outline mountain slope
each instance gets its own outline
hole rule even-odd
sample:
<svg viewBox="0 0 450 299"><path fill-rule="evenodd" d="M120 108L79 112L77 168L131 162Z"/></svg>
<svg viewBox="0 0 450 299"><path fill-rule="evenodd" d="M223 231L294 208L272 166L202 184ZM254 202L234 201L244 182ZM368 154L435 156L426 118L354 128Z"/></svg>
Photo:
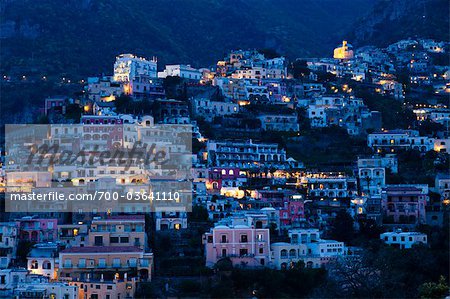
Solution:
<svg viewBox="0 0 450 299"><path fill-rule="evenodd" d="M130 52L149 57L157 55L161 63L192 63L197 66L208 65L221 58L224 53L234 48L273 48L292 57L330 55L333 47L344 33L349 31L351 24L373 5L371 0L354 0L350 1L334 0L285 0L281 1L263 0L39 0L1 0L0 5L0 27L2 71L7 72L12 68L22 65L26 69L31 67L42 73L50 74L63 72L82 75L110 72L115 55L126 52Z"/></svg>
<svg viewBox="0 0 450 299"><path fill-rule="evenodd" d="M439 40L449 41L450 36L449 32L450 28L449 19L449 0L395 0L389 1L383 0L379 0L374 7L372 12L364 17L356 23L352 33L348 35L355 46L367 45L386 46L391 43L410 37L415 38L431 38Z"/></svg>

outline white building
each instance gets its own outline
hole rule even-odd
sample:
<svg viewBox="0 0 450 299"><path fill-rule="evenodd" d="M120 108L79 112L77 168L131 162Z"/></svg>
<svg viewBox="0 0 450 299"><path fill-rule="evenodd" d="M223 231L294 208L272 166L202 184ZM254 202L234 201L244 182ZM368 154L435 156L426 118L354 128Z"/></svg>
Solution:
<svg viewBox="0 0 450 299"><path fill-rule="evenodd" d="M285 114L261 114L257 117L261 122L261 126L263 130L268 131L281 131L298 132L300 128L296 114L287 115Z"/></svg>
<svg viewBox="0 0 450 299"><path fill-rule="evenodd" d="M278 144L260 143L255 143L251 140L238 142L226 141L215 141L209 140L207 144L208 158L208 163L213 166L222 167L238 167L244 169L255 167L269 166L280 167L286 166L286 153L284 149L279 149Z"/></svg>
<svg viewBox="0 0 450 299"><path fill-rule="evenodd" d="M196 80L201 80L202 78L202 74L199 70L194 68L189 65L178 64L176 65L167 65L165 66L165 70L161 72L158 72L158 78L165 78L169 76L177 76L181 78Z"/></svg>
<svg viewBox="0 0 450 299"><path fill-rule="evenodd" d="M424 137L419 135L418 131L410 130L395 130L391 131L386 131L374 133L368 135L368 146L380 153L383 152L394 152L397 150L404 150L411 149L418 150L422 152L430 151L434 149L434 138Z"/></svg>
<svg viewBox="0 0 450 299"><path fill-rule="evenodd" d="M51 279L57 279L57 270L58 252L57 244L53 243L37 244L30 252L27 257L27 261L28 269L31 274L35 274L42 275Z"/></svg>
<svg viewBox="0 0 450 299"><path fill-rule="evenodd" d="M224 101L213 101L207 98L196 98L191 100L192 105L193 115L198 116L202 116L208 121L212 121L215 117L229 115L234 114L239 112L239 106L237 103Z"/></svg>
<svg viewBox="0 0 450 299"><path fill-rule="evenodd" d="M7 268L13 258L15 258L17 249L17 242L18 232L16 224L12 222L7 222L3 223L0 223L0 250L1 254L0 259L0 269Z"/></svg>
<svg viewBox="0 0 450 299"><path fill-rule="evenodd" d="M50 298L73 299L78 299L78 287L69 285L68 283L60 282L27 282L25 283L20 283L14 290L13 294L13 298L17 299L24 298Z"/></svg>
<svg viewBox="0 0 450 299"><path fill-rule="evenodd" d="M28 274L27 270L23 268L15 268L13 269L4 269L0 270L0 298L11 298L14 289L21 283L25 282Z"/></svg>
<svg viewBox="0 0 450 299"><path fill-rule="evenodd" d="M329 262L347 254L344 243L333 240L324 240L320 238L320 233L318 229L290 229L289 234L290 242L281 242L271 244L272 260L272 265L277 269L286 269L293 266L298 262L303 262L307 268L318 268Z"/></svg>
<svg viewBox="0 0 450 299"><path fill-rule="evenodd" d="M394 232L387 232L380 235L380 239L383 240L386 244L391 245L397 247L401 249L410 249L414 245L422 243L423 244L427 244L427 235L423 233L417 232L403 232L401 230Z"/></svg>
<svg viewBox="0 0 450 299"><path fill-rule="evenodd" d="M151 61L144 58L136 56L132 54L122 54L117 56L114 65L114 72L113 81L122 82L129 82L137 77L142 76L153 78L157 78L157 59L153 57Z"/></svg>
<svg viewBox="0 0 450 299"><path fill-rule="evenodd" d="M162 212L155 212L156 226L156 231L160 231L175 230L185 229L188 227L187 222L187 213L182 211L167 211L168 207L166 207L166 211Z"/></svg>

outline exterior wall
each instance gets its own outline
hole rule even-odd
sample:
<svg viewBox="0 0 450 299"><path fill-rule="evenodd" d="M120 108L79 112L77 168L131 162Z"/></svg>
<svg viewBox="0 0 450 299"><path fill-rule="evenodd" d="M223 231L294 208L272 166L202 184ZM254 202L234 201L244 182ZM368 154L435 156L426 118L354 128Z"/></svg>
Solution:
<svg viewBox="0 0 450 299"><path fill-rule="evenodd" d="M35 242L52 242L57 240L57 219L26 219L22 218L21 220L17 221L17 225L19 229L19 236L20 240Z"/></svg>
<svg viewBox="0 0 450 299"><path fill-rule="evenodd" d="M146 245L145 220L143 217L125 217L121 220L120 215L118 219L113 218L109 219L93 220L89 231L88 242L88 246L135 246L144 249Z"/></svg>
<svg viewBox="0 0 450 299"><path fill-rule="evenodd" d="M122 54L116 57L114 67L114 73L113 80L119 82L129 82L135 78L142 75L147 76L153 78L157 78L157 63L156 59L146 60L145 58L137 57L131 54Z"/></svg>
<svg viewBox="0 0 450 299"><path fill-rule="evenodd" d="M136 270L140 274L140 270L144 270L149 279L151 278L153 259L153 255L144 255L143 251L139 250L135 247L116 247L118 250L105 250L109 247L98 247L98 250L91 250L93 247L81 247L74 251L70 249L63 250L59 254L59 278L65 278L78 279L83 280L88 278L95 268L94 274L89 278L94 279L100 279L103 273L105 280L112 279L118 272L121 277L126 273Z"/></svg>
<svg viewBox="0 0 450 299"><path fill-rule="evenodd" d="M206 99L201 98L199 99L192 99L191 101L193 108L193 114L205 117L208 120L213 120L214 117L218 116L222 116L234 114L239 112L239 105L235 103L229 102L225 102L213 101Z"/></svg>
<svg viewBox="0 0 450 299"><path fill-rule="evenodd" d="M395 246L401 249L410 249L413 245L421 243L423 244L427 244L427 235L422 233L414 232L387 232L380 235L380 239L384 241L385 243L390 245Z"/></svg>
<svg viewBox="0 0 450 299"><path fill-rule="evenodd" d="M208 141L207 147L208 153L208 161L212 166L223 167L237 167L243 169L254 167L254 165L271 165L280 167L286 160L286 152L282 149L278 149L278 144L258 144L254 143L250 140L249 142L230 142Z"/></svg>
<svg viewBox="0 0 450 299"><path fill-rule="evenodd" d="M175 211L173 212L157 212L155 213L156 221L156 231L165 230L174 230L187 229L187 216L186 212L183 212Z"/></svg>
<svg viewBox="0 0 450 299"><path fill-rule="evenodd" d="M382 206L384 215L383 218L383 223L388 224L414 224L426 223L426 213L425 208L427 196L420 191L422 190L412 187L396 187L392 188L388 187L388 188L383 189L381 196L382 200Z"/></svg>
<svg viewBox="0 0 450 299"><path fill-rule="evenodd" d="M51 279L57 279L57 259L54 257L28 257L27 260L27 268L30 272L32 274L42 275Z"/></svg>
<svg viewBox="0 0 450 299"><path fill-rule="evenodd" d="M202 77L202 73L198 70L194 68L193 68L189 65L166 65L165 70L162 72L158 72L158 77L161 78L165 78L168 76L176 76L187 79L196 80L200 80Z"/></svg>
<svg viewBox="0 0 450 299"><path fill-rule="evenodd" d="M255 229L247 226L239 225L234 227L218 226L212 229L210 233L205 233L206 266L211 267L219 260L226 257L231 259L233 265L238 266L258 267L268 265L270 261L270 238L269 229Z"/></svg>
<svg viewBox="0 0 450 299"><path fill-rule="evenodd" d="M89 280L85 281L77 281L69 282L69 284L77 287L78 291L78 298L92 298L96 296L99 298L109 299L120 298L133 298L136 290L136 283L134 279L132 280L124 280L102 281L93 281Z"/></svg>
<svg viewBox="0 0 450 299"><path fill-rule="evenodd" d="M262 128L263 130L272 131L287 131L298 132L299 128L298 120L296 115L273 115L261 115L257 117L261 122Z"/></svg>

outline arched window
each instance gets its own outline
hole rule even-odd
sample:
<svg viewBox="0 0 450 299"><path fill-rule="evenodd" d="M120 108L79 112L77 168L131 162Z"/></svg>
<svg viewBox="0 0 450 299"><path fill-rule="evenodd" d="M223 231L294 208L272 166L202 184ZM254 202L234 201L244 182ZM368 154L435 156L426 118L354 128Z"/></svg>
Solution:
<svg viewBox="0 0 450 299"><path fill-rule="evenodd" d="M296 250L295 249L291 249L289 252L289 257L291 258L295 258L296 256Z"/></svg>
<svg viewBox="0 0 450 299"><path fill-rule="evenodd" d="M50 270L51 268L51 262L47 260L45 260L42 265L42 269Z"/></svg>
<svg viewBox="0 0 450 299"><path fill-rule="evenodd" d="M288 251L286 249L282 249L284 250L281 250L281 258L287 258L288 256Z"/></svg>
<svg viewBox="0 0 450 299"><path fill-rule="evenodd" d="M38 269L38 261L36 260L32 260L31 265L31 269Z"/></svg>

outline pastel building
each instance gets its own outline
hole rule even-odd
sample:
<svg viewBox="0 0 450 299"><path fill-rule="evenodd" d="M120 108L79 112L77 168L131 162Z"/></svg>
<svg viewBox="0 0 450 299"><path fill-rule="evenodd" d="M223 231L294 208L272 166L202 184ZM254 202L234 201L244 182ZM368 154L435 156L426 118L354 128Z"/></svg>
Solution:
<svg viewBox="0 0 450 299"><path fill-rule="evenodd" d="M27 257L27 267L31 274L36 274L45 276L52 280L57 279L58 259L58 247L56 243L42 243L34 246L30 252Z"/></svg>
<svg viewBox="0 0 450 299"><path fill-rule="evenodd" d="M103 279L109 281L116 279L123 279L126 273L130 277L136 277L143 281L147 281L151 279L153 264L153 253L145 253L141 248L133 246L88 246L84 247L72 247L59 252L59 277L71 280L79 280L94 279L98 280Z"/></svg>
<svg viewBox="0 0 450 299"><path fill-rule="evenodd" d="M318 268L323 266L329 262L347 254L344 243L333 240L324 240L320 238L320 233L318 229L310 228L312 229L291 229L288 234L291 242L279 242L271 244L272 258L272 264L275 269L285 269L293 267L297 262L303 262L307 268Z"/></svg>
<svg viewBox="0 0 450 299"><path fill-rule="evenodd" d="M76 287L78 291L78 298L102 298L107 299L122 298L126 299L133 298L136 290L136 279L132 278L131 279L125 278L123 279L115 279L112 281L106 281L102 279L98 280L94 280L88 279L84 281L69 281L69 285Z"/></svg>
<svg viewBox="0 0 450 299"><path fill-rule="evenodd" d="M256 228L246 225L236 225L234 226L218 225L209 232L204 234L204 239L206 259L206 267L212 267L220 260L224 258L229 258L234 266L243 267L259 267L268 265L270 261L270 238L269 229L261 228Z"/></svg>
<svg viewBox="0 0 450 299"><path fill-rule="evenodd" d="M24 241L37 242L37 243L44 242L52 242L57 240L57 219L40 219L27 216L15 221L19 231L19 239Z"/></svg>
<svg viewBox="0 0 450 299"><path fill-rule="evenodd" d="M143 215L122 215L118 216L109 216L103 219L99 217L92 220L89 231L88 240L88 246L121 246L119 247L128 246L134 246L143 249L147 248L147 242L145 230L145 219Z"/></svg>
<svg viewBox="0 0 450 299"><path fill-rule="evenodd" d="M417 232L403 232L400 230L393 232L387 232L380 234L380 239L389 245L402 249L409 249L413 247L413 245L420 244L427 244L427 235L423 233Z"/></svg>
<svg viewBox="0 0 450 299"><path fill-rule="evenodd" d="M417 187L411 186L389 186L382 189L381 197L381 201L383 212L383 224L402 224L417 225L422 223L426 223L426 212L425 208L427 200L427 194Z"/></svg>

